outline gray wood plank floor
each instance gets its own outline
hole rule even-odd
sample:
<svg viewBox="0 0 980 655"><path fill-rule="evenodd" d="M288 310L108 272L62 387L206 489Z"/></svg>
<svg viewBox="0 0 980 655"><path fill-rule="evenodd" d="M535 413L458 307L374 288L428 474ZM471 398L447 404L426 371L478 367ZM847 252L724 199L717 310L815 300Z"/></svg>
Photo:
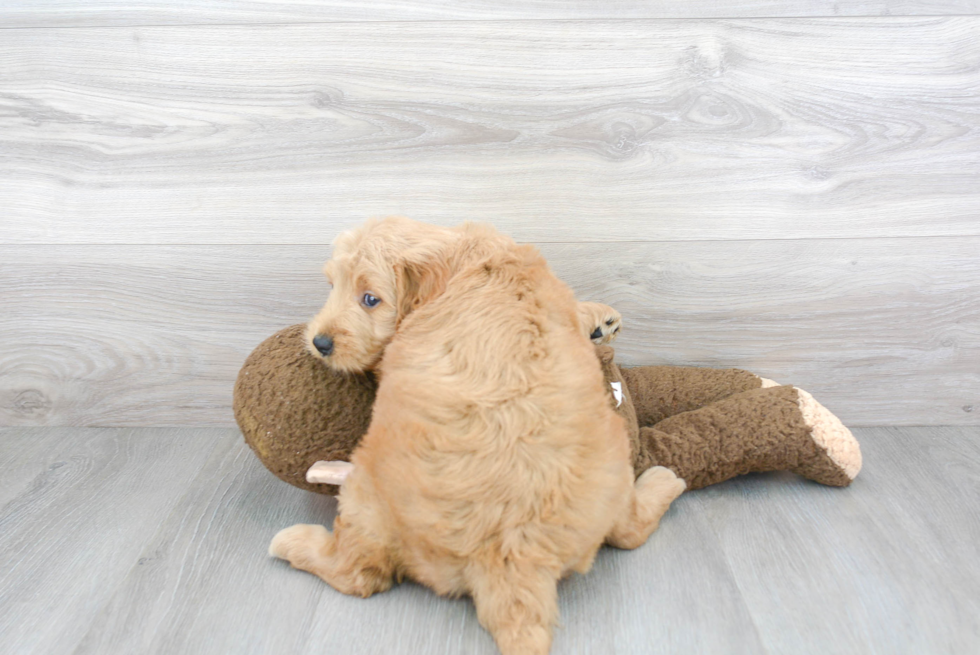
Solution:
<svg viewBox="0 0 980 655"><path fill-rule="evenodd" d="M0 439L0 653L185 653L208 654L311 653L390 654L495 653L492 641L479 626L470 601L441 599L411 582L366 600L343 596L316 579L264 555L269 539L280 528L299 521L329 523L335 514L335 500L288 487L263 469L233 429L167 429L5 428ZM559 592L564 625L557 631L554 653L620 654L625 653L975 653L980 645L980 428L859 428L866 465L854 486L842 490L822 487L787 474L751 475L680 497L648 544L632 552L604 549L590 574L565 580Z"/></svg>

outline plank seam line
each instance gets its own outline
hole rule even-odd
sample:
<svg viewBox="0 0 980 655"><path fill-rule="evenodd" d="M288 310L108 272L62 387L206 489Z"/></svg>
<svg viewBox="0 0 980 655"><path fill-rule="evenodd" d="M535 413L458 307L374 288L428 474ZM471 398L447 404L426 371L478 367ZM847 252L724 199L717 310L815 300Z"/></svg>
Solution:
<svg viewBox="0 0 980 655"><path fill-rule="evenodd" d="M948 14L912 14L882 15L862 14L838 16L829 15L777 16L742 16L618 18L614 17L566 18L498 18L403 20L327 20L268 22L210 23L174 23L63 25L0 26L0 31L21 30L73 30L96 29L173 28L234 28L321 25L371 25L434 24L457 23L461 24L484 23L598 23L648 23L674 21L769 21L816 20L825 21L861 19L891 21L919 19L974 18L980 16L980 12Z"/></svg>
<svg viewBox="0 0 980 655"><path fill-rule="evenodd" d="M834 237L796 237L713 239L661 239L639 240L597 240L563 241L539 240L517 242L535 245L627 245L689 243L737 243L760 242L794 242L891 240L930 239L973 239L980 238L980 234L969 234L941 235L846 236ZM172 242L150 243L117 242L109 243L77 242L25 243L0 243L0 248L20 248L31 247L40 248L63 247L294 247L331 247L330 242L316 243L307 242L261 243L240 242L236 243L188 243Z"/></svg>

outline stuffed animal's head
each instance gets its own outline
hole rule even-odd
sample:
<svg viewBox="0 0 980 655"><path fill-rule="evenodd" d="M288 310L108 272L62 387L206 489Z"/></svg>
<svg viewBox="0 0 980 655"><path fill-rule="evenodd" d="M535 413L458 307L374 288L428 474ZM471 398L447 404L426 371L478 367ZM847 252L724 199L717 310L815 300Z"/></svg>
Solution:
<svg viewBox="0 0 980 655"><path fill-rule="evenodd" d="M323 365L321 359L310 354L305 347L304 325L295 325L270 336L250 354L239 373L234 390L234 414L245 440L265 466L278 477L298 487L322 493L335 494L340 490L335 485L311 484L306 481L306 471L316 462L322 460L347 460L368 427L376 390L376 382L370 374L346 374Z"/></svg>
<svg viewBox="0 0 980 655"><path fill-rule="evenodd" d="M377 384L372 375L343 373L324 365L321 357L312 355L307 348L304 325L296 325L278 332L261 343L247 358L238 376L234 391L234 407L235 417L247 443L266 467L284 481L307 490L336 495L340 489L334 485L307 482L306 473L317 461L347 461L369 425ZM637 439L636 413L619 369L613 362L614 350L607 346L597 346L596 351L606 379L610 403L626 420L632 443ZM613 385L619 383L622 396L618 400Z"/></svg>

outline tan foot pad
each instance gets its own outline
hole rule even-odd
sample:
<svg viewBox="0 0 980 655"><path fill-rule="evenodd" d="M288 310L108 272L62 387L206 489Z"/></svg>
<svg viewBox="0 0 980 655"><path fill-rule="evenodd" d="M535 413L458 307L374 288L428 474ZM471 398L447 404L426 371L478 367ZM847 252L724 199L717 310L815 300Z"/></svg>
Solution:
<svg viewBox="0 0 980 655"><path fill-rule="evenodd" d="M811 435L816 445L826 452L827 456L852 480L857 476L862 466L862 457L858 442L837 417L817 401L806 391L797 387L799 405L804 421L812 430Z"/></svg>

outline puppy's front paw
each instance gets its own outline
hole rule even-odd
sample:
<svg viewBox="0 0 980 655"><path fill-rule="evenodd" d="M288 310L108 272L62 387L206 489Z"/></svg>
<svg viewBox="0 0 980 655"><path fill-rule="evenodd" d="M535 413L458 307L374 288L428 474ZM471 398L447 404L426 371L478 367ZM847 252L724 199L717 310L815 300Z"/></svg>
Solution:
<svg viewBox="0 0 980 655"><path fill-rule="evenodd" d="M605 304L589 302L579 302L579 314L583 325L589 332L589 337L596 345L603 345L611 343L617 336L622 326L622 318L619 312Z"/></svg>
<svg viewBox="0 0 980 655"><path fill-rule="evenodd" d="M277 533L270 544L269 555L287 561L296 568L305 568L316 558L332 537L331 533L323 525L303 524L296 524Z"/></svg>

